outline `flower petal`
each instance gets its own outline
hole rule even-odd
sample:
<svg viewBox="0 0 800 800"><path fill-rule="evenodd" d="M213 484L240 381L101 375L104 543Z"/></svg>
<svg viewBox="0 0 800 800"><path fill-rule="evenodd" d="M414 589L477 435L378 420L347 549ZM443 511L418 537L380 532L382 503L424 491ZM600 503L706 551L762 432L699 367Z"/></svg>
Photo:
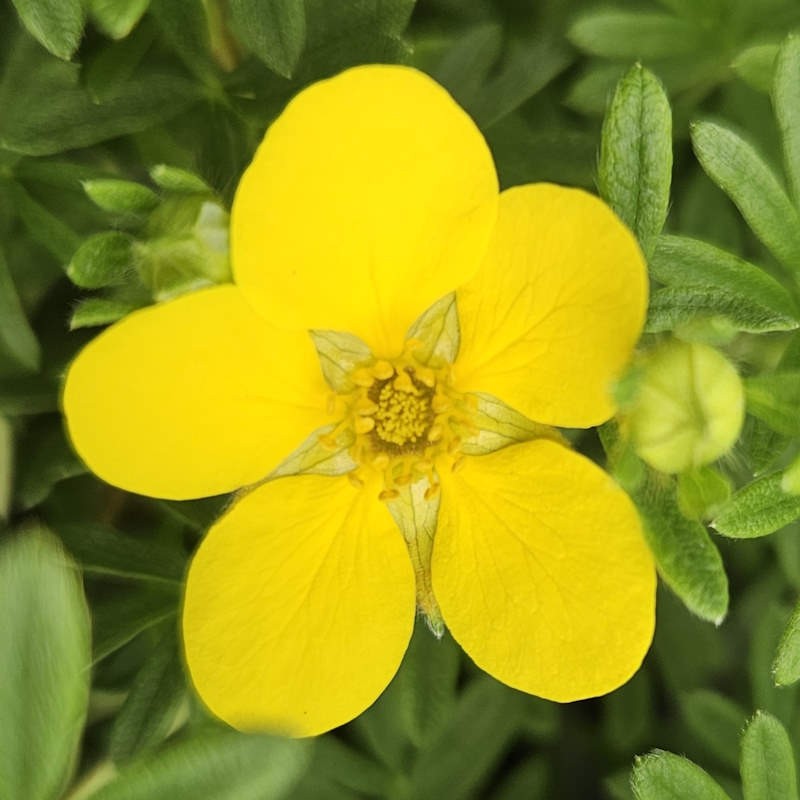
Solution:
<svg viewBox="0 0 800 800"><path fill-rule="evenodd" d="M604 694L624 683L637 670L651 642L654 626L655 570L632 502L607 474L585 458L552 441L538 439L477 458L467 458L458 472L442 471L442 498L432 564L433 590L453 636L480 667L509 686L552 700L566 702Z"/></svg>
<svg viewBox="0 0 800 800"><path fill-rule="evenodd" d="M611 387L629 359L644 324L648 295L646 265L633 235L601 200L585 192L546 184L532 184L508 190L501 195L499 221L486 260L474 279L457 293L462 345L456 365L459 389L490 393L539 423L569 427L586 427L603 422L613 414Z"/></svg>
<svg viewBox="0 0 800 800"><path fill-rule="evenodd" d="M326 389L312 342L307 335L274 329L252 310L236 287L229 285L200 291L134 313L98 336L82 350L69 369L62 401L72 444L91 470L109 483L142 494L173 499L186 499L225 493L261 479L314 430L330 421L325 413Z"/></svg>
<svg viewBox="0 0 800 800"><path fill-rule="evenodd" d="M347 479L308 475L273 480L244 496L210 531L190 565L182 620L187 662L195 688L211 711L232 725L245 730L276 730L302 736L319 734L351 720L369 706L386 687L399 666L412 632L415 613L414 577L405 545L386 508L377 499L377 486L355 490Z"/></svg>
<svg viewBox="0 0 800 800"><path fill-rule="evenodd" d="M232 214L232 258L235 277L248 299L270 319L285 327L334 329L357 334L382 357L399 354L407 328L429 305L471 277L481 263L496 215L497 181L491 155L477 127L441 86L420 72L406 67L373 65L355 68L301 91L272 126L238 187Z"/></svg>

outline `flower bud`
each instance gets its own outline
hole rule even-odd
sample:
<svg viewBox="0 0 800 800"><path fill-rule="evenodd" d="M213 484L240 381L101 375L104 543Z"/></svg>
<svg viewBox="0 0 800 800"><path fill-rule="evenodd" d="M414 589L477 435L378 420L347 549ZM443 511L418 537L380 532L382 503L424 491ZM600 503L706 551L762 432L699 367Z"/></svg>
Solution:
<svg viewBox="0 0 800 800"><path fill-rule="evenodd" d="M655 469L667 473L678 473L710 463L726 453L738 438L743 421L745 402L742 382L735 368L721 353L705 344L673 340L652 350L644 357L638 390L627 414L626 422L636 453Z"/></svg>

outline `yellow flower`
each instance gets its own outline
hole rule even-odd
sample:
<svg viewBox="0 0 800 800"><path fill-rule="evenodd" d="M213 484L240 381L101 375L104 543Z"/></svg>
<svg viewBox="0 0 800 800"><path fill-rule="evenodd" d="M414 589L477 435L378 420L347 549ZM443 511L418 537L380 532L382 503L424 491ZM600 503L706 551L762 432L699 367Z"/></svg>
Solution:
<svg viewBox="0 0 800 800"><path fill-rule="evenodd" d="M202 497L257 485L241 495L206 535L189 569L183 614L186 661L196 690L213 713L241 729L273 728L308 736L336 727L367 709L391 680L405 652L418 605L436 622L439 612L454 637L479 666L514 688L566 702L609 692L635 673L652 639L656 575L631 501L602 470L564 445L549 425L589 427L613 415L610 387L628 360L642 327L647 297L646 269L633 236L601 201L584 192L539 183L499 192L491 156L477 128L441 87L414 69L370 65L356 68L302 91L272 125L238 188L232 215L231 246L235 283L201 291L134 313L89 343L68 371L63 403L74 446L92 470L114 486L172 500ZM314 431L322 430L317 449L342 447L355 471L337 476L304 473L263 480ZM430 330L410 324L442 297L435 321L449 321L451 355L431 349ZM319 348L336 393L324 381L313 341ZM522 433L502 439L503 418Z"/></svg>

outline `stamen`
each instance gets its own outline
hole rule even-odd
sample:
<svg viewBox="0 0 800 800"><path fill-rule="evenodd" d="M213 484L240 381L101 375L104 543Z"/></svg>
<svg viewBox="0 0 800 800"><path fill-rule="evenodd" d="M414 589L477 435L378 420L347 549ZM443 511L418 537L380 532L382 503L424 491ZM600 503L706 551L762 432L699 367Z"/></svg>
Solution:
<svg viewBox="0 0 800 800"><path fill-rule="evenodd" d="M362 434L372 431L375 427L375 421L372 417L366 416L356 418L354 423L354 427L357 433Z"/></svg>

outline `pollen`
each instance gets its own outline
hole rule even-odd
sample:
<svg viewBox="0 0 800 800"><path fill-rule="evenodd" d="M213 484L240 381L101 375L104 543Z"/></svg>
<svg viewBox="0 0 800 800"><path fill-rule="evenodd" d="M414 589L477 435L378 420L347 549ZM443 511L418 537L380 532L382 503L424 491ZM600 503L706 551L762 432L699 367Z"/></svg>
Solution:
<svg viewBox="0 0 800 800"><path fill-rule="evenodd" d="M433 425L434 417L431 388L420 382L409 372L403 371L395 377L376 384L369 396L377 407L374 413L375 425L373 431L378 445L390 450L394 447L398 450L415 451L426 443L426 435Z"/></svg>

